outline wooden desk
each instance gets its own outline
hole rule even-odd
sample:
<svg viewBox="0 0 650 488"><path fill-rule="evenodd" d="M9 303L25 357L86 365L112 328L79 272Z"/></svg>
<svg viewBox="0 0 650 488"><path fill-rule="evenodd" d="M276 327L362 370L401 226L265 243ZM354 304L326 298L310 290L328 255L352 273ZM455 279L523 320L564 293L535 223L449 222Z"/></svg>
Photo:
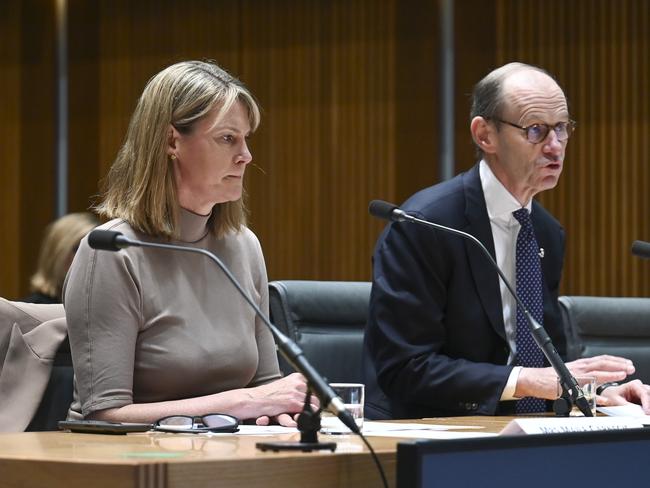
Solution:
<svg viewBox="0 0 650 488"><path fill-rule="evenodd" d="M120 435L77 434L61 432L0 434L0 486L47 486L52 488L95 487L99 488L210 487L333 487L380 487L381 483L377 469L362 441L354 436L320 436L324 440L335 440L338 444L336 452L298 453L284 453L261 452L255 448L255 443L270 437L228 435L207 437L188 434L153 433ZM396 447L401 438L368 437L369 441L377 453L392 487L395 483ZM483 432L498 432L512 418L508 417L465 417L461 418L427 419L426 423L454 425L478 425L484 427ZM298 440L299 435L272 436L279 440Z"/></svg>

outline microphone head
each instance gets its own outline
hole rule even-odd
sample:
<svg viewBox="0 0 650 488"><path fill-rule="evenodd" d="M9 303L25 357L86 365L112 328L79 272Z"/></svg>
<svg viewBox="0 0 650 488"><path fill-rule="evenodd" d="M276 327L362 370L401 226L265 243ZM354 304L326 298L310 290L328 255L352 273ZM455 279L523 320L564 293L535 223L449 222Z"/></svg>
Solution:
<svg viewBox="0 0 650 488"><path fill-rule="evenodd" d="M393 211L399 210L399 207L395 205L385 201L379 200L372 200L369 205L369 212L372 216L383 219L391 221L395 220L399 220Z"/></svg>
<svg viewBox="0 0 650 488"><path fill-rule="evenodd" d="M88 242L90 247L97 250L119 251L120 247L118 246L117 239L123 235L121 232L105 230L92 230L88 236Z"/></svg>
<svg viewBox="0 0 650 488"><path fill-rule="evenodd" d="M650 258L650 242L646 242L637 240L633 243L631 248L632 254L638 257L644 258L646 259Z"/></svg>

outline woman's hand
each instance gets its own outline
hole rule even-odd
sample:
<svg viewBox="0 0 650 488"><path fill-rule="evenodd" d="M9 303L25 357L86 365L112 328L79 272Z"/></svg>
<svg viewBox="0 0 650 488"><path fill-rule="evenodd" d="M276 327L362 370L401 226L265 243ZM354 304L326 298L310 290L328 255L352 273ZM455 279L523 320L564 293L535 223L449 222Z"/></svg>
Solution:
<svg viewBox="0 0 650 488"><path fill-rule="evenodd" d="M277 416L272 417L264 416L258 417L255 422L257 426L264 426L272 424L276 424L287 427L296 427L299 414L290 415L285 413Z"/></svg>
<svg viewBox="0 0 650 488"><path fill-rule="evenodd" d="M290 415L298 413L303 409L307 387L305 378L300 373L294 373L278 380L246 390L252 398L256 411L250 418L256 418L257 425L267 425L273 417L280 425L295 426L295 420ZM311 407L315 410L319 408L318 398L311 394Z"/></svg>

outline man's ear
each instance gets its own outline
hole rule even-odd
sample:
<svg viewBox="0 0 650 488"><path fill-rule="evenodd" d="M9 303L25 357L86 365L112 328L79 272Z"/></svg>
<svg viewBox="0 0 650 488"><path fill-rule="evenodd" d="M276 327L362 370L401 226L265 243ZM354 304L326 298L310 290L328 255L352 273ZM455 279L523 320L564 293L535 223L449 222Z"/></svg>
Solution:
<svg viewBox="0 0 650 488"><path fill-rule="evenodd" d="M472 119L470 126L470 130L474 141L484 153L489 154L496 152L496 144L495 129L493 125L489 124L487 120L481 116L477 116Z"/></svg>

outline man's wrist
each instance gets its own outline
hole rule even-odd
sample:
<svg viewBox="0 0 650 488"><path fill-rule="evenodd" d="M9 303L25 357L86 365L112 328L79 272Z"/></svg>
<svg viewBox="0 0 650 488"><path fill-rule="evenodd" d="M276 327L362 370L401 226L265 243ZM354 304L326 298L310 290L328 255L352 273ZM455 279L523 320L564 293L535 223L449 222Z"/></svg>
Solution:
<svg viewBox="0 0 650 488"><path fill-rule="evenodd" d="M600 385L596 388L596 393L597 395L601 395L605 389L606 389L613 386L619 386L619 382L607 382Z"/></svg>
<svg viewBox="0 0 650 488"><path fill-rule="evenodd" d="M505 401L516 399L515 394L518 378L520 373L523 368L520 366L515 366L512 370L510 374L505 387L502 393L500 400Z"/></svg>

